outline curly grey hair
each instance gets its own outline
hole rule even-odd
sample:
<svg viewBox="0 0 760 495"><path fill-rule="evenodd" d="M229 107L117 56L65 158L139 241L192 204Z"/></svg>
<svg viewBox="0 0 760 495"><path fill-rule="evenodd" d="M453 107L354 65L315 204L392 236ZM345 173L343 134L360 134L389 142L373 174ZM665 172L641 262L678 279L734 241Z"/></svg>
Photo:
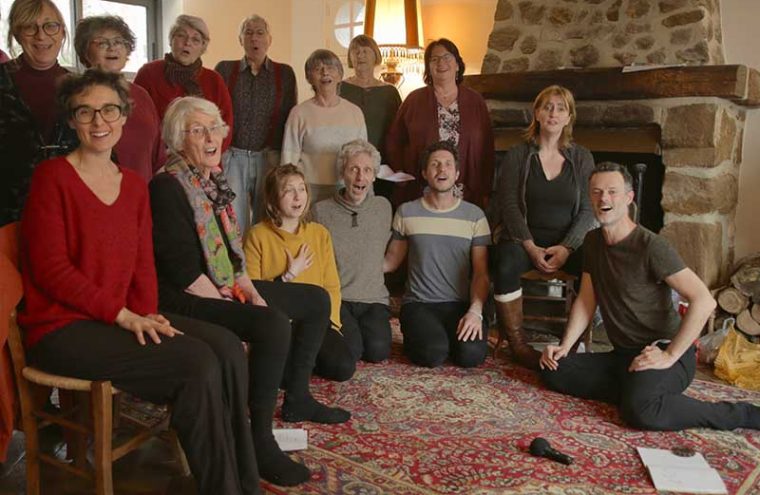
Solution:
<svg viewBox="0 0 760 495"><path fill-rule="evenodd" d="M126 41L127 57L131 54L134 49L136 41L135 35L127 23L120 16L107 15L103 16L92 16L81 19L77 24L74 37L74 45L79 61L86 67L90 67L91 65L87 58L88 47L92 40L100 33L109 29L117 32Z"/></svg>
<svg viewBox="0 0 760 495"><path fill-rule="evenodd" d="M215 119L214 125L225 125L225 130L222 137L226 137L229 130L222 118L220 111L216 104L205 99L196 97L189 96L174 99L166 110L162 124L162 137L167 147L171 153L177 154L183 150L185 137L185 128L188 119L191 114L196 112L211 116Z"/></svg>
<svg viewBox="0 0 760 495"><path fill-rule="evenodd" d="M363 153L368 155L372 159L375 177L378 174L381 162L381 156L377 149L370 143L363 139L356 139L344 144L341 148L338 154L336 165L337 172L339 177L341 178L351 157Z"/></svg>

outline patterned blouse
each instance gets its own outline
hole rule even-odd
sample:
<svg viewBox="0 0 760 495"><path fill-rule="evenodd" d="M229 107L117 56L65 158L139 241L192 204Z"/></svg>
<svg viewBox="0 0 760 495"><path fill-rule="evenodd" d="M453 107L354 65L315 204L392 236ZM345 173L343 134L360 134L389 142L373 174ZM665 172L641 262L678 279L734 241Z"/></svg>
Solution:
<svg viewBox="0 0 760 495"><path fill-rule="evenodd" d="M451 141L455 146L458 145L460 130L460 114L457 101L454 101L450 106L446 107L437 102L437 107L439 134L439 138L443 141Z"/></svg>

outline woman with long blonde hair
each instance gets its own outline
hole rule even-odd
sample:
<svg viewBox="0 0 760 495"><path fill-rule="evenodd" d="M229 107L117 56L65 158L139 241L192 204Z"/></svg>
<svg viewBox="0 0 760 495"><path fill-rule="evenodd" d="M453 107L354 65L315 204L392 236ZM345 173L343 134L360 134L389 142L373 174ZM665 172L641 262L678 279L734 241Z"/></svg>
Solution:
<svg viewBox="0 0 760 495"><path fill-rule="evenodd" d="M587 192L588 179L594 167L593 158L588 150L572 141L572 130L576 117L575 103L572 93L564 87L553 85L542 90L534 100L532 121L524 135L526 141L509 150L500 167L500 178L496 192L500 214L501 236L495 250L497 254L494 277L496 306L500 332L509 342L513 357L524 366L537 370L540 353L526 344L523 329L522 293L519 276L532 269L548 274L562 270L579 275L581 258L579 249L587 231L593 227L594 219Z"/></svg>

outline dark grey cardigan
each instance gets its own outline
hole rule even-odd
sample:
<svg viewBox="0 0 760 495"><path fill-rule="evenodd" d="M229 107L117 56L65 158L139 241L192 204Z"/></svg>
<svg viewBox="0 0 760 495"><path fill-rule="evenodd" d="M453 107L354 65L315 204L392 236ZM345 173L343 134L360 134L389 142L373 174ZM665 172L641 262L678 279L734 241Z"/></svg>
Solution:
<svg viewBox="0 0 760 495"><path fill-rule="evenodd" d="M527 209L525 195L525 191L529 168L533 156L538 154L538 147L531 143L522 143L508 150L500 166L498 187L496 192L502 229L502 241L521 242L532 238L526 219ZM588 192L588 180L594 167L593 158L589 150L579 145L573 143L560 151L572 168L577 189L576 199L573 209L573 223L560 244L574 250L581 245L587 232L596 226Z"/></svg>

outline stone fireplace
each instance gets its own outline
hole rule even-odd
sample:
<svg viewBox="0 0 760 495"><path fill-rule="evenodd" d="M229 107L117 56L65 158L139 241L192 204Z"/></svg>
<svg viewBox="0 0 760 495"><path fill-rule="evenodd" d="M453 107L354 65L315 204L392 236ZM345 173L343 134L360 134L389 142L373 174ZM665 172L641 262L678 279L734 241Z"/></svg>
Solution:
<svg viewBox="0 0 760 495"><path fill-rule="evenodd" d="M664 169L661 206L664 213L662 234L673 243L689 266L711 287L719 286L729 277L734 255L734 219L738 196L738 181L746 111L760 105L760 72L743 66L722 64L719 0L500 0L481 75L465 77L465 83L483 94L490 108L499 151L519 142L521 130L529 123L531 101L540 90L551 84L561 84L574 92L579 113L574 132L576 140L594 151L655 154L661 156Z"/></svg>

